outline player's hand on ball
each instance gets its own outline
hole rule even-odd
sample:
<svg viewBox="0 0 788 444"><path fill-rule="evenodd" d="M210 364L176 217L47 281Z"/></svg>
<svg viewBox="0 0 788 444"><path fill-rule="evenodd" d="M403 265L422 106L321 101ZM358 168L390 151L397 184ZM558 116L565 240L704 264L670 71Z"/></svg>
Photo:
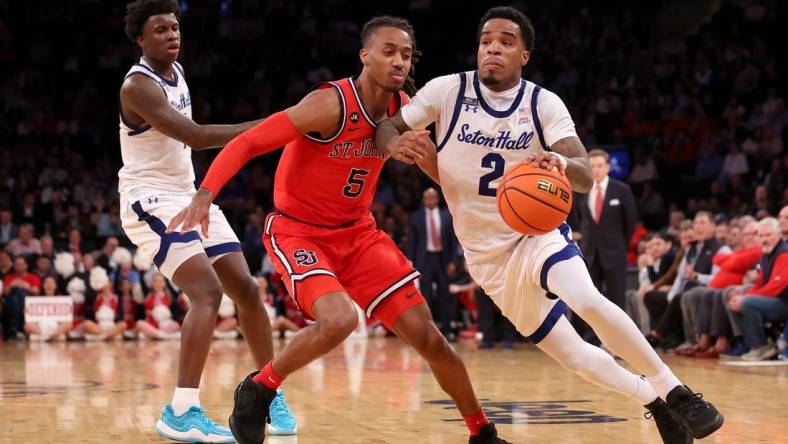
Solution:
<svg viewBox="0 0 788 444"><path fill-rule="evenodd" d="M523 161L526 164L531 164L539 168L550 169L556 168L559 173L563 175L565 174L564 167L562 162L560 156L555 153L541 150L530 153L526 156Z"/></svg>
<svg viewBox="0 0 788 444"><path fill-rule="evenodd" d="M432 143L429 137L429 131L423 130L419 131L407 131L394 138L389 149L392 158L407 164L412 165L421 160L426 156Z"/></svg>
<svg viewBox="0 0 788 444"><path fill-rule="evenodd" d="M177 230L177 226L181 225L180 233L182 234L192 230L198 223L201 227L201 231L204 238L208 238L209 217L210 207L214 197L211 192L202 187L193 198L190 204L179 212L170 222L166 230L167 233L171 233Z"/></svg>

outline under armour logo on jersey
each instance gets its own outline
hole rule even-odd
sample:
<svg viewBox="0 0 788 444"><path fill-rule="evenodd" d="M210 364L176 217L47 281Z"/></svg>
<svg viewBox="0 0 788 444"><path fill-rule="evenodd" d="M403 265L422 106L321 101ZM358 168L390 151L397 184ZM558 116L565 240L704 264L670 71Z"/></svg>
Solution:
<svg viewBox="0 0 788 444"><path fill-rule="evenodd" d="M297 266L310 266L316 264L318 261L317 257L314 251L311 251L303 249L297 249L293 254L293 258L295 259Z"/></svg>
<svg viewBox="0 0 788 444"><path fill-rule="evenodd" d="M147 203L149 204L158 203L158 197L151 197L147 198Z"/></svg>
<svg viewBox="0 0 788 444"><path fill-rule="evenodd" d="M466 112L470 112L477 113L478 111L479 100L476 98L472 98L464 97L461 103L465 106L464 111Z"/></svg>
<svg viewBox="0 0 788 444"><path fill-rule="evenodd" d="M350 122L357 123L359 120L359 114L356 112L352 112L349 118L352 121Z"/></svg>

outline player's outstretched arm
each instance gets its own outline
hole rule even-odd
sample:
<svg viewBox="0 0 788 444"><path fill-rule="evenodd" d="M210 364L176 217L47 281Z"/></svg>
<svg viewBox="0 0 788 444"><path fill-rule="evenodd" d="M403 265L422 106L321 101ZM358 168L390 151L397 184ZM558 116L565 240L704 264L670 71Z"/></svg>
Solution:
<svg viewBox="0 0 788 444"><path fill-rule="evenodd" d="M439 184L436 147L429 138L429 131L423 130L415 131L410 129L403 119L400 111L395 116L380 123L376 131L376 145L379 150L404 163L418 165L422 171Z"/></svg>
<svg viewBox="0 0 788 444"><path fill-rule="evenodd" d="M413 131L404 121L400 110L394 117L385 120L380 123L376 131L376 145L377 149L385 154L389 154L392 158L411 165L422 159L427 153L429 147L424 140L424 135L430 133L427 131Z"/></svg>
<svg viewBox="0 0 788 444"><path fill-rule="evenodd" d="M173 108L168 102L159 85L152 79L146 76L136 75L126 79L121 88L120 94L124 109L137 115L150 125L165 135L182 142L195 150L199 150L224 146L230 140L260 121L248 122L235 125L199 125Z"/></svg>
<svg viewBox="0 0 788 444"><path fill-rule="evenodd" d="M230 141L212 162L205 177L191 203L177 214L170 222L167 228L167 232L175 231L181 225L180 233L192 230L197 224L201 225L203 235L207 238L211 202L219 193L222 187L252 158L278 149L304 134L315 132L322 134L329 134L337 129L340 123L341 110L337 93L331 89L316 90L309 94L296 105L286 110L275 113Z"/></svg>

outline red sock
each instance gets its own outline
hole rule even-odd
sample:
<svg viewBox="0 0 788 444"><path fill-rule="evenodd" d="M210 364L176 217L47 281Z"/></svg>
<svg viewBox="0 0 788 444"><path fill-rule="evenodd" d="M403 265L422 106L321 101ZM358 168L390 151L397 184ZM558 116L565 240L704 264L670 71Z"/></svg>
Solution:
<svg viewBox="0 0 788 444"><path fill-rule="evenodd" d="M281 385L285 378L278 376L274 371L272 366L272 362L270 362L263 367L257 375L252 378L253 381L260 383L266 386L272 390L277 390L280 385Z"/></svg>
<svg viewBox="0 0 788 444"><path fill-rule="evenodd" d="M481 428L490 422L486 417L483 409L480 409L478 413L468 416L463 416L465 423L469 430L471 436L475 436L479 434Z"/></svg>

